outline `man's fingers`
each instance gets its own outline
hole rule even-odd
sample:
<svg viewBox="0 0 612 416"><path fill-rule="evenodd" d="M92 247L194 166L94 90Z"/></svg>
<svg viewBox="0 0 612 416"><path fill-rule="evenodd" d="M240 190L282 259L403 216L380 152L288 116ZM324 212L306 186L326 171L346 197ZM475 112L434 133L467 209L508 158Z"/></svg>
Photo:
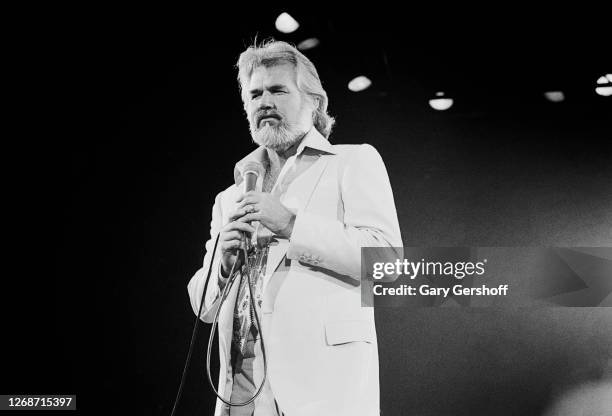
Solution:
<svg viewBox="0 0 612 416"><path fill-rule="evenodd" d="M223 233L221 237L221 240L225 242L235 240L242 240L242 234L240 231L232 230L233 231L228 231Z"/></svg>
<svg viewBox="0 0 612 416"><path fill-rule="evenodd" d="M238 209L243 209L246 205L250 204L254 204L258 202L259 202L260 198L257 194L253 193L250 196L248 192L239 202L238 207Z"/></svg>
<svg viewBox="0 0 612 416"><path fill-rule="evenodd" d="M257 192L255 191L250 191L240 195L236 202L240 203L243 199L257 195Z"/></svg>
<svg viewBox="0 0 612 416"><path fill-rule="evenodd" d="M230 241L225 241L222 243L221 250L223 252L231 251L243 248L244 243L240 240L228 240Z"/></svg>
<svg viewBox="0 0 612 416"><path fill-rule="evenodd" d="M252 200L246 198L243 202L245 205L240 204L240 205L235 211L231 213L229 217L230 221L234 221L247 214L256 210L257 210L257 207L255 206L255 202L248 202Z"/></svg>
<svg viewBox="0 0 612 416"><path fill-rule="evenodd" d="M231 214L230 214L229 218L232 222L243 216L247 213L247 210L245 208L242 208L238 209Z"/></svg>
<svg viewBox="0 0 612 416"><path fill-rule="evenodd" d="M249 224L245 222L244 222L240 219L241 220L231 222L224 227L224 233L227 233L233 231L240 231L250 233L254 233L255 231L254 227L253 227Z"/></svg>
<svg viewBox="0 0 612 416"><path fill-rule="evenodd" d="M258 212L254 213L247 214L239 218L237 222L242 222L246 223L254 221L260 221L262 217L261 213Z"/></svg>

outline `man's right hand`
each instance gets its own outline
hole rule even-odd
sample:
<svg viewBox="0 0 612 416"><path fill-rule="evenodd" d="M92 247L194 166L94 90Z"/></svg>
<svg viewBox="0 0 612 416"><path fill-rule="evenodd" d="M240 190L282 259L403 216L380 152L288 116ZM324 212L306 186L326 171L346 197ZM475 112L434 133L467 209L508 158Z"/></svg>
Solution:
<svg viewBox="0 0 612 416"><path fill-rule="evenodd" d="M243 250L243 232L247 232L247 238L249 238L255 230L250 224L240 221L240 218L246 214L244 208L234 211L230 216L230 222L221 230L220 239L222 258L222 273L224 277L228 277L230 272L236 261L240 262L235 267L235 271L241 266L242 256L238 256L239 250Z"/></svg>

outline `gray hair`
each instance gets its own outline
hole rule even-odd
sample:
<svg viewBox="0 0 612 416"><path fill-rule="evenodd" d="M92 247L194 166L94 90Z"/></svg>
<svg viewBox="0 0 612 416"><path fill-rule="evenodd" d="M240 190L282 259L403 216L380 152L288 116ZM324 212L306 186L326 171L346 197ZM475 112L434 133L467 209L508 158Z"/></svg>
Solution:
<svg viewBox="0 0 612 416"><path fill-rule="evenodd" d="M260 46L256 43L245 50L240 56L237 63L240 88L242 100L246 110L248 99L248 92L246 87L254 70L259 66L270 67L287 63L292 64L296 72L296 80L298 89L312 98L317 105L313 113L313 126L327 139L335 122L334 118L327 114L328 100L327 94L323 88L315 67L310 60L293 46L285 42L272 40L264 41Z"/></svg>

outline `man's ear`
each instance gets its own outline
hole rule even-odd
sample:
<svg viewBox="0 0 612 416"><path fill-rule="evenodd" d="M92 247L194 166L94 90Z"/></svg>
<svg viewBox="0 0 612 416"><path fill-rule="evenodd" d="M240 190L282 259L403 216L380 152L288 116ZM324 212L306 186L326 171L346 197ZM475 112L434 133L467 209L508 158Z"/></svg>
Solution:
<svg viewBox="0 0 612 416"><path fill-rule="evenodd" d="M322 99L318 96L314 97L313 96L314 106L315 106L314 109L315 111L319 108L321 100Z"/></svg>

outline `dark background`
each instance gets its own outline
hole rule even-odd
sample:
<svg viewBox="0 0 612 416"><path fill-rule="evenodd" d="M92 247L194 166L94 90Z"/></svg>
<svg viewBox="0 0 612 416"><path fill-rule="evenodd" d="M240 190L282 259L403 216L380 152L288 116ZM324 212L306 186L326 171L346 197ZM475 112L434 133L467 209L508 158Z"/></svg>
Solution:
<svg viewBox="0 0 612 416"><path fill-rule="evenodd" d="M486 10L375 10L331 11L288 9L302 25L296 33L284 36L274 30L274 19L282 10L267 5L246 10L236 6L222 11L137 7L37 10L24 11L11 42L19 57L10 63L18 76L6 80L17 89L12 110L28 109L18 131L6 145L5 180L11 213L7 218L10 268L3 291L4 346L0 393L77 393L80 413L168 415L178 386L193 321L186 290L187 281L201 265L214 196L231 184L233 164L253 148L237 88L235 61L252 40L270 36L296 43L309 36L319 37L321 46L305 53L315 63L330 99L330 113L337 118L332 143L370 143L379 150L388 167L405 246L612 246L612 139L610 98L594 94L596 78L612 71L606 56L610 38L596 9L535 11L501 6ZM547 310L387 309L376 311L381 373L381 407L384 415L540 414L557 392L570 385L603 376L612 356L612 311L603 307ZM204 348L209 326L202 326L179 414L211 414L214 400L204 378ZM444 91L456 101L449 111L435 113L426 102L438 91ZM364 73L374 84L361 94L347 90L348 80ZM542 95L548 90L564 90L566 101L550 103ZM13 38L24 41L25 47L14 46Z"/></svg>

